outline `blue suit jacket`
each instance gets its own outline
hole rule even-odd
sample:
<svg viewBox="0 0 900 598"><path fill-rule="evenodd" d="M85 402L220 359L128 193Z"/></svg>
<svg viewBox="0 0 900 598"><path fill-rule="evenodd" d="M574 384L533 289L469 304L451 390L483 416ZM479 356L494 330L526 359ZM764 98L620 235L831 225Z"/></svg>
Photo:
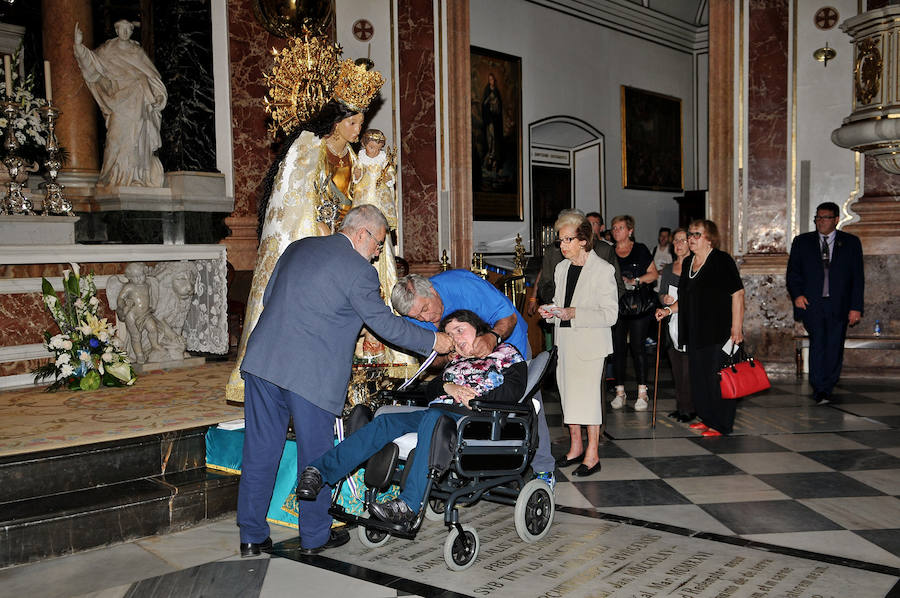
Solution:
<svg viewBox="0 0 900 598"><path fill-rule="evenodd" d="M249 339L241 369L297 394L314 404L337 415L345 403L355 345L363 323L381 339L421 354L430 353L434 342L434 333L422 329L393 314L381 298L376 269L354 250L349 239L341 233L325 237L308 237L291 243L279 259L266 288L263 300L264 309Z"/></svg>
<svg viewBox="0 0 900 598"><path fill-rule="evenodd" d="M829 292L836 316L844 319L850 310L863 311L864 291L864 269L860 239L854 235L838 230L835 235L829 271ZM824 281L824 272L822 267L820 237L818 233L814 231L796 236L793 241L786 274L787 287L792 300L801 295L806 297L809 302L808 310L819 310L822 306L822 296ZM803 320L804 310L794 307L794 319Z"/></svg>

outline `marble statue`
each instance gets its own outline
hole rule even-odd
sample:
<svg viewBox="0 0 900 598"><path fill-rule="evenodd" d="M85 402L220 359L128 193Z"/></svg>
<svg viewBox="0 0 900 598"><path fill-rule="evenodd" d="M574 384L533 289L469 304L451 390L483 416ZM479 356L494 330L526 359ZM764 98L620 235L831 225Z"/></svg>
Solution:
<svg viewBox="0 0 900 598"><path fill-rule="evenodd" d="M108 40L93 52L83 45L83 34L76 23L74 38L74 53L86 84L100 108L105 120L107 130L103 161L98 183L102 186L128 186L161 187L165 179L162 164L154 153L161 145L160 129L162 112L167 102L167 92L156 68L137 42L130 39L134 26L127 19L115 22L116 38Z"/></svg>
<svg viewBox="0 0 900 598"><path fill-rule="evenodd" d="M144 263L131 263L126 267L124 276L111 276L108 282L107 294L111 308L115 310L120 324L117 328L117 335L123 343L132 362L136 364L177 361L190 357L186 350L186 342L182 332L198 279L198 272L195 264L187 262L175 263L162 263L149 270Z"/></svg>
<svg viewBox="0 0 900 598"><path fill-rule="evenodd" d="M165 323L168 327L181 341L181 350L184 351L183 327L194 296L199 276L197 265L191 262L183 261L181 262L163 262L152 268L150 276L158 280L160 290L159 299L153 312L159 320Z"/></svg>

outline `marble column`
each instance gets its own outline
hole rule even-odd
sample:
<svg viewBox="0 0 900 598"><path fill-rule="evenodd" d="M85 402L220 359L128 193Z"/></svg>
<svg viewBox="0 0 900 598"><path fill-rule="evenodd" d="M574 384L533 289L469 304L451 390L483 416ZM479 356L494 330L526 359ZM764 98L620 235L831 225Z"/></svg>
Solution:
<svg viewBox="0 0 900 598"><path fill-rule="evenodd" d="M287 40L269 34L255 18L251 3L238 0L228 0L227 6L231 71L231 97L235 202L233 214L224 221L233 233L222 242L227 246L229 262L238 270L254 270L257 248L256 226L258 202L263 192L263 179L276 154L272 147L262 100L268 90L263 77L264 70L270 68L272 61L270 52L271 47L282 48Z"/></svg>
<svg viewBox="0 0 900 598"><path fill-rule="evenodd" d="M434 9L432 0L410 0L398 3L399 78L400 102L400 127L401 131L404 257L410 262L412 271L424 274L436 272L439 266L437 160L435 93Z"/></svg>
<svg viewBox="0 0 900 598"><path fill-rule="evenodd" d="M76 210L83 211L90 208L86 202L93 194L93 188L99 173L99 163L100 149L98 143L97 118L97 107L83 80L81 72L75 60L73 50L75 24L78 23L84 35L84 44L92 49L94 45L91 0L41 0L43 48L44 59L51 62L52 76L53 102L63 112L56 125L56 132L59 142L68 152L68 159L59 180L65 185L68 197L74 201Z"/></svg>
<svg viewBox="0 0 900 598"><path fill-rule="evenodd" d="M788 203L787 174L789 154L788 141L788 22L789 12L788 3L783 0L754 0L749 3L747 52L749 65L747 97L747 125L746 132L748 141L746 189L740 247L746 254L784 254L787 250L789 229L787 209Z"/></svg>
<svg viewBox="0 0 900 598"><path fill-rule="evenodd" d="M710 25L709 30L709 121L708 190L709 198L708 217L719 225L723 247L732 247L733 229L731 216L734 191L734 177L735 125L733 117L734 95L734 8L734 0L723 0L711 3L709 10Z"/></svg>
<svg viewBox="0 0 900 598"><path fill-rule="evenodd" d="M451 212L451 251L453 268L469 268L472 251L472 177L470 56L469 15L469 0L456 0L447 6L448 87L455 92L448 94L450 130L450 144L449 161Z"/></svg>

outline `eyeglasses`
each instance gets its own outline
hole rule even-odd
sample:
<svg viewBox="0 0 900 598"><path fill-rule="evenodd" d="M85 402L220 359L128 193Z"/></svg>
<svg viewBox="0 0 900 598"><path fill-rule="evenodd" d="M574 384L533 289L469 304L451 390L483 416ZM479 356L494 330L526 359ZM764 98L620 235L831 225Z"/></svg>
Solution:
<svg viewBox="0 0 900 598"><path fill-rule="evenodd" d="M383 240L379 242L375 236L367 229L364 229L373 241L375 241L377 245L377 250L382 251L384 247L385 243L385 241Z"/></svg>
<svg viewBox="0 0 900 598"><path fill-rule="evenodd" d="M561 243L571 243L576 240L577 240L577 237L573 236L568 236L570 237L560 237L559 239Z"/></svg>
<svg viewBox="0 0 900 598"><path fill-rule="evenodd" d="M835 216L820 216L816 215L818 216L814 216L813 221L828 220L832 220L838 218Z"/></svg>
<svg viewBox="0 0 900 598"><path fill-rule="evenodd" d="M700 238L703 236L703 232L697 231L692 231L687 233L688 238Z"/></svg>
<svg viewBox="0 0 900 598"><path fill-rule="evenodd" d="M673 243L686 243L687 241L686 237L685 239L683 239L677 238L673 240Z"/></svg>

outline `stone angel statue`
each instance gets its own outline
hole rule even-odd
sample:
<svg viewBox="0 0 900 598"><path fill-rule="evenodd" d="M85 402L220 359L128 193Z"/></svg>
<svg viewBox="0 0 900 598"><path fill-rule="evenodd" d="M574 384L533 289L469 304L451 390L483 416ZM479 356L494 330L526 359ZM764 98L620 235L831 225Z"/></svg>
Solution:
<svg viewBox="0 0 900 598"><path fill-rule="evenodd" d="M131 263L126 267L124 276L111 276L107 284L107 292L110 308L116 311L118 321L117 334L133 363L140 364L182 360L187 357L185 340L181 333L197 279L196 265L188 263L173 264L163 263L150 270L144 263Z"/></svg>

